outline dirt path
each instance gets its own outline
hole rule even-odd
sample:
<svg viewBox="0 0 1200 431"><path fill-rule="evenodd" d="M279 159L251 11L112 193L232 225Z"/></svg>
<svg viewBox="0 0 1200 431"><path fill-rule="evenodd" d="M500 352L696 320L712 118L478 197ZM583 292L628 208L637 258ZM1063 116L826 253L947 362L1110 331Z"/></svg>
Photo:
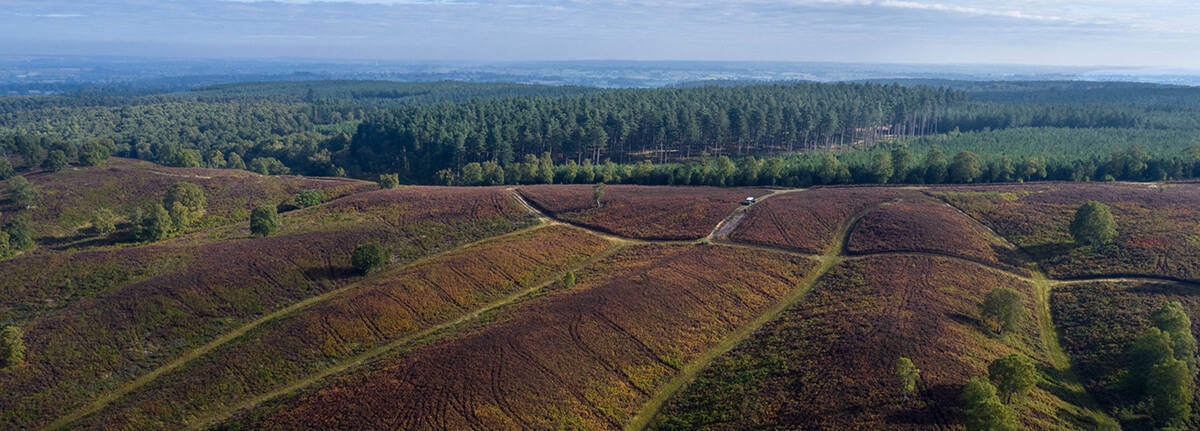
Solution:
<svg viewBox="0 0 1200 431"><path fill-rule="evenodd" d="M855 214L843 223L829 251L818 258L819 264L806 279L756 318L727 335L716 345L684 365L674 377L656 391L624 429L629 430L643 430L647 429L669 399L693 381L698 374L709 366L717 358L747 339L755 332L801 300L816 284L821 278L845 259L846 250L845 241L850 232L860 219L875 207L869 207Z"/></svg>
<svg viewBox="0 0 1200 431"><path fill-rule="evenodd" d="M188 424L187 429L207 429L224 421L241 411L251 409L267 401L301 390L314 384L327 377L344 372L364 364L387 353L407 348L414 348L432 341L430 336L445 331L452 331L456 328L468 323L490 311L519 302L520 300L546 288L561 279L555 274L545 278L533 286L493 302L450 321L431 327L380 346L333 365L285 386L202 417ZM610 247L567 269L571 271L578 271L607 257L627 246L626 242L610 241Z"/></svg>
<svg viewBox="0 0 1200 431"><path fill-rule="evenodd" d="M1061 372L1063 382L1070 390L1080 390L1087 408L1098 405L1083 388L1070 366L1070 361L1058 342L1058 335L1050 315L1048 297L1053 286L1106 281L1129 281L1181 283L1177 280L1149 276L1123 277L1100 277L1065 280L1048 279L1040 270L1033 269L1033 276L954 255L924 252L888 252L849 254L845 243L861 218L883 204L873 205L851 216L840 228L829 251L823 254L806 254L780 248L734 242L726 238L744 218L747 207L736 208L705 237L697 240L645 240L620 236L554 218L532 205L516 189L508 188L511 195L525 209L539 218L539 224L502 235L483 239L411 262L396 270L482 243L553 225L566 225L608 240L612 245L604 251L572 268L577 271L629 245L644 244L673 244L678 245L711 243L718 246L745 248L798 256L816 260L819 264L806 279L756 318L729 334L716 345L685 364L673 378L657 390L627 426L628 431L646 429L668 399L682 389L717 358L748 338L757 330L802 299L826 273L843 261L883 255L937 256L966 262L989 270L1006 274L1034 284L1041 334L1053 366ZM265 402L308 387L330 376L358 367L386 353L417 346L441 333L450 332L492 310L512 304L551 285L558 278L552 277L534 286L494 302L457 318L383 345L296 381L289 385L202 417L188 426L194 429L215 425L241 411L253 408ZM291 305L259 318L192 350L140 377L106 393L89 404L73 411L44 428L58 430L87 415L94 413L127 394L267 322L298 311L354 288L356 283ZM989 227L950 204L950 206L984 229L993 241L1023 252ZM803 191L804 189L775 190L761 198L760 202L776 195Z"/></svg>
<svg viewBox="0 0 1200 431"><path fill-rule="evenodd" d="M360 283L356 283L305 299L258 318L218 337L201 346L188 351L147 373L142 375L103 394L91 402L68 413L43 428L45 430L54 430L66 428L73 422L98 411L125 395L145 386L159 377L178 368L191 361L243 335L265 323L304 309L347 292L358 287ZM399 271L430 259L472 247L485 242L514 236L549 226L546 222L504 234L483 239L415 260L392 269L386 272Z"/></svg>
<svg viewBox="0 0 1200 431"><path fill-rule="evenodd" d="M727 217L717 224L714 229L701 241L710 242L727 238L728 234L735 230L745 216L751 205L749 206L740 206L732 211ZM805 189L789 189L773 190L764 196L756 197L755 205L774 196L806 190Z"/></svg>

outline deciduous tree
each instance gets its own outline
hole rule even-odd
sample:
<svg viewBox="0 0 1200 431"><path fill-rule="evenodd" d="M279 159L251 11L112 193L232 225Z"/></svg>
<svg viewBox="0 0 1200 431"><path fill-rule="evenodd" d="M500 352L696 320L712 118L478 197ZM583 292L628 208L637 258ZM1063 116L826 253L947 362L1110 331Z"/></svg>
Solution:
<svg viewBox="0 0 1200 431"><path fill-rule="evenodd" d="M1013 289L1005 287L997 287L988 293L981 306L981 312L984 318L995 323L998 332L1005 333L1013 331L1023 322L1027 312L1025 306L1024 295Z"/></svg>
<svg viewBox="0 0 1200 431"><path fill-rule="evenodd" d="M1087 201L1078 208L1070 225L1070 232L1076 243L1097 247L1106 245L1112 242L1117 236L1116 224L1108 206L1096 201Z"/></svg>
<svg viewBox="0 0 1200 431"><path fill-rule="evenodd" d="M361 244L354 249L351 259L352 266L361 273L366 274L382 267L387 261L387 253L383 246L376 242L373 242L365 244Z"/></svg>
<svg viewBox="0 0 1200 431"><path fill-rule="evenodd" d="M907 400L910 394L915 391L920 372L909 358L901 357L897 360L896 373L904 399Z"/></svg>
<svg viewBox="0 0 1200 431"><path fill-rule="evenodd" d="M255 208L251 211L250 218L250 230L253 235L261 237L267 236L274 232L279 228L280 222L278 216L276 207L272 205L263 205Z"/></svg>
<svg viewBox="0 0 1200 431"><path fill-rule="evenodd" d="M1014 397L1022 397L1026 394L1035 386L1039 379L1038 371L1033 361L1024 355L1017 353L1013 353L994 360L988 367L989 377L1006 403L1010 403Z"/></svg>

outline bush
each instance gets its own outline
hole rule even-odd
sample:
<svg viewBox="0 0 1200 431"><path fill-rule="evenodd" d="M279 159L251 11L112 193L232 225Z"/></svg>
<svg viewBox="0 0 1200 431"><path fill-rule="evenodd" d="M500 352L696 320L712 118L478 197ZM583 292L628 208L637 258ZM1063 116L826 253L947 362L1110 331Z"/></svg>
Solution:
<svg viewBox="0 0 1200 431"><path fill-rule="evenodd" d="M0 332L0 366L7 367L19 364L24 361L25 347L23 343L23 332L19 327L10 325L5 327Z"/></svg>
<svg viewBox="0 0 1200 431"><path fill-rule="evenodd" d="M0 260L11 256L15 251L11 246L9 240L9 233L0 230Z"/></svg>
<svg viewBox="0 0 1200 431"><path fill-rule="evenodd" d="M393 189L399 186L398 174L392 174L384 174L380 175L378 182L381 189Z"/></svg>
<svg viewBox="0 0 1200 431"><path fill-rule="evenodd" d="M33 248L35 244L33 238L33 230L32 225L28 217L23 215L10 218L3 230L8 236L9 247L11 252L26 250Z"/></svg>
<svg viewBox="0 0 1200 431"><path fill-rule="evenodd" d="M280 224L276 208L270 205L265 205L254 208L250 215L250 230L253 235L262 237L267 236L279 229Z"/></svg>
<svg viewBox="0 0 1200 431"><path fill-rule="evenodd" d="M116 230L115 221L115 216L109 209L101 208L92 215L91 224L91 229L94 233L103 234L108 234Z"/></svg>
<svg viewBox="0 0 1200 431"><path fill-rule="evenodd" d="M36 201L38 197L38 192L30 182L24 176L15 176L8 180L9 184L8 189L10 197L17 206L26 206L33 205Z"/></svg>
<svg viewBox="0 0 1200 431"><path fill-rule="evenodd" d="M57 172L69 167L69 162L66 153L61 150L53 150L48 155L41 165L42 168L51 172Z"/></svg>
<svg viewBox="0 0 1200 431"><path fill-rule="evenodd" d="M576 279L575 275L573 271L567 270L564 275L562 282L564 289L572 289L575 285Z"/></svg>
<svg viewBox="0 0 1200 431"><path fill-rule="evenodd" d="M79 156L79 163L83 166L96 166L102 164L111 156L108 148L102 145L93 143L85 146Z"/></svg>
<svg viewBox="0 0 1200 431"><path fill-rule="evenodd" d="M1076 243L1097 247L1106 245L1112 242L1117 236L1116 226L1108 206L1096 201L1086 201L1076 212L1074 218L1070 225L1070 232Z"/></svg>
<svg viewBox="0 0 1200 431"><path fill-rule="evenodd" d="M373 242L357 246L353 252L351 262L353 268L361 273L366 274L382 267L387 262L387 252L378 242Z"/></svg>
<svg viewBox="0 0 1200 431"><path fill-rule="evenodd" d="M297 206L302 208L309 207L321 204L327 197L321 190L302 190L294 199Z"/></svg>
<svg viewBox="0 0 1200 431"><path fill-rule="evenodd" d="M0 181L6 180L12 177L15 173L14 169L10 161L6 158L0 156Z"/></svg>

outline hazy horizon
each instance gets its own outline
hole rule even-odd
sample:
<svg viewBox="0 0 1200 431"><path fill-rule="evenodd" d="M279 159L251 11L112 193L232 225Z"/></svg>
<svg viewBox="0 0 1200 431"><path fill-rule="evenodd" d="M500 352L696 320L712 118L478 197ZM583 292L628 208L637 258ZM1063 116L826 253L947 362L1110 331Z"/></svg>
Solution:
<svg viewBox="0 0 1200 431"><path fill-rule="evenodd" d="M926 1L890 0L844 0L730 1L702 0L654 1L402 0L166 1L132 0L73 1L59 0L3 0L0 37L6 55L56 56L82 55L185 59L282 58L447 62L662 61L739 62L828 62L881 64L1200 68L1200 4L1178 0L1130 1L1104 0L1055 2L958 0Z"/></svg>

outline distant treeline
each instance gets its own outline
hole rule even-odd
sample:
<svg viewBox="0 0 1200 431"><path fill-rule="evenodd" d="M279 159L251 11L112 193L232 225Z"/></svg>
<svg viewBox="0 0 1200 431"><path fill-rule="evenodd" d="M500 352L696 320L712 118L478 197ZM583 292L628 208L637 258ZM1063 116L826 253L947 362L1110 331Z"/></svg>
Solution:
<svg viewBox="0 0 1200 431"><path fill-rule="evenodd" d="M1200 115L1187 101L1194 88L1117 83L957 83L941 87L866 83L743 85L627 90L504 84L358 82L354 81L300 82L222 84L190 92L146 95L100 90L82 90L62 95L38 97L0 97L0 132L6 152L36 159L51 148L104 148L110 153L174 166L242 168L270 174L342 175L366 178L395 173L405 183L502 184L538 182L625 182L649 184L796 185L879 181L876 156L904 144L922 162L935 145L952 161L959 152L979 155L981 173L971 181L1054 179L1152 179L1193 177L1189 148L1200 140ZM887 182L945 182L945 177L916 173L917 162L898 161ZM987 94L1058 94L1042 98L1053 103L981 102L970 99ZM1116 154L1145 153L1146 169L1114 170ZM830 175L828 151L838 163ZM755 163L767 175L755 174Z"/></svg>

